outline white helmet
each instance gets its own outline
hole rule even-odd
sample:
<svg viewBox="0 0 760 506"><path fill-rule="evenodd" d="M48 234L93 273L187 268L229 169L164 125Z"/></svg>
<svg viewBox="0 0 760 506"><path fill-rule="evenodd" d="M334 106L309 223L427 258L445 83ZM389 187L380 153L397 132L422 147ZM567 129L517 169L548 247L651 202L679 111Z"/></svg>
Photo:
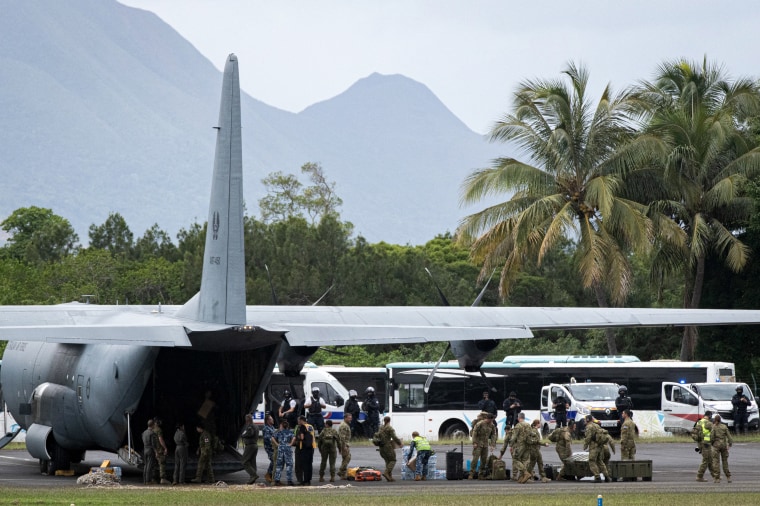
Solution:
<svg viewBox="0 0 760 506"><path fill-rule="evenodd" d="M374 388L370 386L371 387L367 387L367 390L366 388L365 393L370 394L375 392L375 390Z"/></svg>

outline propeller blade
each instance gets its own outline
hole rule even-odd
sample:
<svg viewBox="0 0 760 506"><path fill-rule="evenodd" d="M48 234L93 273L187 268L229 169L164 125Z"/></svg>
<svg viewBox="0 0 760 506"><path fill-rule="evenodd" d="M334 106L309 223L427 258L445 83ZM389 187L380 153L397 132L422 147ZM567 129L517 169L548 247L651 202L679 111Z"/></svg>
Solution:
<svg viewBox="0 0 760 506"><path fill-rule="evenodd" d="M319 347L319 351L320 350L330 353L342 356L349 356L349 353L348 353L325 347Z"/></svg>
<svg viewBox="0 0 760 506"><path fill-rule="evenodd" d="M451 343L449 342L446 348L438 361L435 366L432 370L427 379L424 386L424 392L427 394L435 374L444 357L451 347Z"/></svg>
<svg viewBox="0 0 760 506"><path fill-rule="evenodd" d="M334 284L330 286L319 299L312 304L312 306L315 306L319 304L327 295L334 287Z"/></svg>
<svg viewBox="0 0 760 506"><path fill-rule="evenodd" d="M487 288L492 279L492 278L496 271L496 269L494 269L488 279L486 283L475 300L471 306L476 307L480 305L481 299L482 299Z"/></svg>
<svg viewBox="0 0 760 506"><path fill-rule="evenodd" d="M438 284L432 274L428 268L425 268L425 270L431 278L432 281L442 301L442 305L446 306L450 306L449 302L440 288Z"/></svg>

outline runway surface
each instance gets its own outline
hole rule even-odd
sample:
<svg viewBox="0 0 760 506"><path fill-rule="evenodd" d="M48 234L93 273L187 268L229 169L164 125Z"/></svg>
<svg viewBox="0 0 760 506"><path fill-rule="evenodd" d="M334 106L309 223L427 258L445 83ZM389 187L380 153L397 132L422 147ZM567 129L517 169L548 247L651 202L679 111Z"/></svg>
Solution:
<svg viewBox="0 0 760 506"><path fill-rule="evenodd" d="M652 460L653 477L651 482L633 482L595 483L589 478L579 481L565 481L546 483L537 482L521 485L511 481L449 480L408 481L400 479L401 450L397 450L398 460L394 475L396 482L348 482L337 480L334 485L344 485L350 483L352 487L374 487L375 493L392 495L405 492L400 489L423 494L425 489L435 493L488 493L496 488L522 493L566 493L570 491L652 491L671 492L721 489L748 492L760 492L760 443L737 443L731 448L729 464L733 483L728 484L724 475L720 484L714 484L710 476L706 473L707 484L694 481L702 457L694 451L695 445L683 443L639 443L637 455L638 460ZM123 472L122 485L142 486L142 477L140 469L124 465L116 455L104 452L88 452L84 462L75 467L75 477L60 477L40 475L39 463L23 450L1 450L0 455L0 486L32 488L61 487L76 487L76 477L89 471L90 467L99 466L103 459L110 459L113 465L121 465ZM375 448L370 446L354 446L352 450L352 466L371 466L383 470L383 462ZM244 485L249 477L244 471L216 476L229 485ZM439 469L445 469L445 452L453 449L454 445L445 446L435 445ZM552 446L541 450L545 464L559 464L559 460ZM261 448L258 454L258 474L263 477L269 461ZM313 486L330 485L318 483L319 455L315 454ZM470 447L464 445L464 461L470 458ZM511 460L506 457L507 467L511 468ZM581 451L581 445L576 444L574 450ZM262 488L263 479L256 483ZM171 487L156 485L152 487ZM185 485L191 487L201 485Z"/></svg>

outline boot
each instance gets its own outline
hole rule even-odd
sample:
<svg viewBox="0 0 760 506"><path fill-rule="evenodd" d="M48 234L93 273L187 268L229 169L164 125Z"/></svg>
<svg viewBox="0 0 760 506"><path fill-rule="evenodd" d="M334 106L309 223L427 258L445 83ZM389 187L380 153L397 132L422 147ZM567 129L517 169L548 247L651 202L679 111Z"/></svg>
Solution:
<svg viewBox="0 0 760 506"><path fill-rule="evenodd" d="M545 476L541 478L541 480L543 483L547 483L551 481L550 479L549 479Z"/></svg>
<svg viewBox="0 0 760 506"><path fill-rule="evenodd" d="M715 478L714 481L714 483L720 483L721 481L721 479L719 478Z"/></svg>
<svg viewBox="0 0 760 506"><path fill-rule="evenodd" d="M266 473L265 476L265 481L269 484L273 483L272 482L272 476L270 473Z"/></svg>
<svg viewBox="0 0 760 506"><path fill-rule="evenodd" d="M422 479L420 475L415 475L415 476L414 480L417 481L421 481L421 479Z"/></svg>
<svg viewBox="0 0 760 506"><path fill-rule="evenodd" d="M421 479L423 480L421 481L425 481L426 479L426 475L422 475Z"/></svg>
<svg viewBox="0 0 760 506"><path fill-rule="evenodd" d="M697 476L696 481L699 482L706 482L708 481L701 476Z"/></svg>
<svg viewBox="0 0 760 506"><path fill-rule="evenodd" d="M326 480L324 480L324 475L320 475L319 478L319 482L323 482L322 483Z"/></svg>
<svg viewBox="0 0 760 506"><path fill-rule="evenodd" d="M732 480L730 476L727 476L727 481L728 483L732 483Z"/></svg>
<svg viewBox="0 0 760 506"><path fill-rule="evenodd" d="M333 475L332 474L329 481L331 482L335 482L335 476Z"/></svg>

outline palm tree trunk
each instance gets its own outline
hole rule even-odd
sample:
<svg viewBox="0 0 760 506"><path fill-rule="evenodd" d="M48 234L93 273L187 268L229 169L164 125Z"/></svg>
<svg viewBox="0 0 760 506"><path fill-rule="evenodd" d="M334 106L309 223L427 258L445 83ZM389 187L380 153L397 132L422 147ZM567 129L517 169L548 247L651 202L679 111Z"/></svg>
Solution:
<svg viewBox="0 0 760 506"><path fill-rule="evenodd" d="M607 342L609 355L617 355L618 351L617 349L615 331L610 327L605 328L605 334ZM601 308L605 308L609 307L605 293L600 283L594 282L593 287L597 300L598 306Z"/></svg>
<svg viewBox="0 0 760 506"><path fill-rule="evenodd" d="M701 293L704 282L705 260L705 256L699 256L697 260L693 281L692 283L687 283L687 289L684 294L685 302L684 306L688 309L695 309L699 307L701 300ZM680 360L685 361L690 361L694 360L699 336L697 327L693 326L684 327L684 332L681 345ZM691 284L691 295L688 288Z"/></svg>

